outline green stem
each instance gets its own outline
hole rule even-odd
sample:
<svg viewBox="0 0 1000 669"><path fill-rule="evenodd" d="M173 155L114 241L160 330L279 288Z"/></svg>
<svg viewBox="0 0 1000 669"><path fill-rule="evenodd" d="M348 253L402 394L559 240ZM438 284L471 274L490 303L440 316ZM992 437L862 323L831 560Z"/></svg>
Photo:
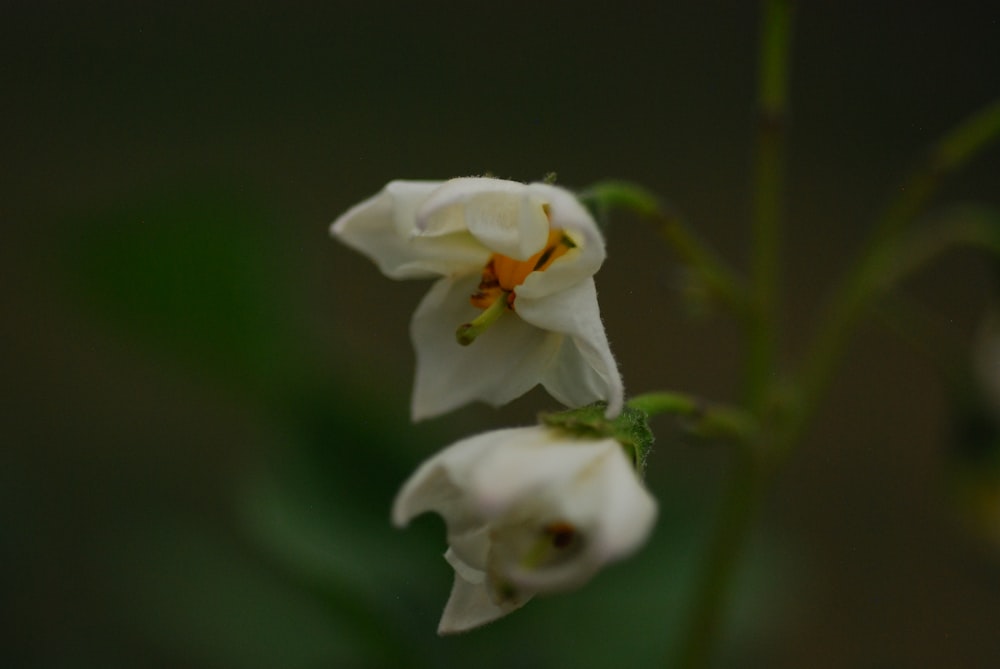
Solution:
<svg viewBox="0 0 1000 669"><path fill-rule="evenodd" d="M765 490L763 471L752 450L748 448L739 451L712 537L701 565L702 570L697 579L692 608L685 619L688 628L676 655L668 666L678 669L694 669L708 666L711 661L730 595L734 575L748 532Z"/></svg>
<svg viewBox="0 0 1000 669"><path fill-rule="evenodd" d="M779 306L780 257L784 210L787 112L793 18L792 3L788 0L765 0L759 56L756 156L754 166L753 209L752 213L753 249L751 266L753 315L750 321L746 390L751 408L759 413L763 412L769 399L767 390L774 377L777 346L780 327Z"/></svg>
<svg viewBox="0 0 1000 669"><path fill-rule="evenodd" d="M926 159L911 175L885 210L859 259L841 282L826 310L817 333L805 355L801 377L801 393L799 407L782 442L782 448L790 448L816 411L856 323L875 297L903 275L898 271L895 247L901 236L924 209L945 178L960 168L991 143L1000 139L1000 101L995 101L961 123L933 146Z"/></svg>
<svg viewBox="0 0 1000 669"><path fill-rule="evenodd" d="M690 432L704 438L728 439L741 443L746 443L753 439L757 432L756 422L752 416L741 409L717 403L708 403L699 398L687 394L674 392L652 392L634 397L628 402L628 406L642 411L648 415L670 414L684 419L684 427Z"/></svg>
<svg viewBox="0 0 1000 669"><path fill-rule="evenodd" d="M781 238L784 214L786 130L793 11L791 0L764 0L759 53L756 156L754 170L752 225L753 242L746 378L747 402L758 426L767 430L778 380L775 374L780 325L778 292ZM765 453L766 433L757 433L754 438L743 432L742 448L735 451L738 457L714 533L708 547L703 569L697 580L694 600L687 621L690 626L671 666L689 669L708 666L716 645L730 593L734 570L764 489L761 463L757 457Z"/></svg>
<svg viewBox="0 0 1000 669"><path fill-rule="evenodd" d="M631 407L639 410L651 416L665 413L688 417L700 413L703 409L703 404L701 400L693 396L681 393L671 392L650 392L630 399L627 404Z"/></svg>
<svg viewBox="0 0 1000 669"><path fill-rule="evenodd" d="M949 208L939 213L917 233L910 236L897 252L892 268L887 270L884 282L885 287L895 286L950 250L964 247L989 254L995 264L1000 258L1000 211L982 206L963 205ZM877 318L900 338L934 364L938 372L948 383L950 387L958 387L963 383L969 354L967 342L953 332L948 332L947 324L938 316L897 290L884 296L874 310Z"/></svg>
<svg viewBox="0 0 1000 669"><path fill-rule="evenodd" d="M738 316L744 318L747 314L747 299L741 278L724 262L716 252L699 239L679 213L663 205L657 197L641 186L627 182L614 180L596 183L579 194L580 200L595 205L602 213L617 208L633 212L656 223L661 234L683 263L697 274L708 290L711 296Z"/></svg>
<svg viewBox="0 0 1000 669"><path fill-rule="evenodd" d="M1000 138L1000 100L995 100L965 119L932 146L922 162L908 176L884 212L873 236L875 240L881 242L892 239L920 213L938 189L945 178L962 167L990 144Z"/></svg>
<svg viewBox="0 0 1000 669"><path fill-rule="evenodd" d="M1000 211L986 206L962 205L948 208L938 213L918 232L909 236L894 254L892 266L886 268L882 280L883 289L897 285L947 252L960 247L965 247L985 252L995 259L1000 259Z"/></svg>

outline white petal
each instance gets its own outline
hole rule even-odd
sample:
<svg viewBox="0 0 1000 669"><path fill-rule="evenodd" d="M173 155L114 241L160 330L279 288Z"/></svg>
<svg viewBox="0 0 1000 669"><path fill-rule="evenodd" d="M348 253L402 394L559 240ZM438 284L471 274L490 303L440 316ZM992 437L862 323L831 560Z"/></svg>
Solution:
<svg viewBox="0 0 1000 669"><path fill-rule="evenodd" d="M576 588L591 579L604 565L640 545L652 524L647 505L654 504L634 474L624 479L609 477L607 467L616 476L621 473L614 465L622 464L632 470L620 446L614 439L590 441L565 439L558 431L547 428L535 428L546 436L519 434L506 445L486 453L473 474L471 490L478 514L490 522L493 543L489 555L488 572L516 586L519 592L554 592ZM545 541L545 528L553 523L568 523L577 532L579 544L561 554L557 551L539 563L526 557L538 550L538 541ZM607 528L605 506L612 506L615 522L620 522L626 529ZM635 511L636 518L617 516L628 511Z"/></svg>
<svg viewBox="0 0 1000 669"><path fill-rule="evenodd" d="M593 279L586 279L561 292L537 299L525 298L519 290L515 308L521 318L539 328L568 335L573 341L573 347L564 346L542 379L543 384L557 398L571 406L579 406L599 399L608 402L607 416L614 417L620 413L624 399L624 388L601 319Z"/></svg>
<svg viewBox="0 0 1000 669"><path fill-rule="evenodd" d="M395 227L400 237L405 239L413 236L416 231L417 210L423 204L431 194L440 189L444 182L437 181L417 181L396 180L389 182L382 191L389 197L392 204L392 216Z"/></svg>
<svg viewBox="0 0 1000 669"><path fill-rule="evenodd" d="M531 596L524 596L497 604L492 601L487 583L474 584L467 582L456 572L453 588L439 624L438 633L442 635L466 631L493 621L521 607L529 600Z"/></svg>
<svg viewBox="0 0 1000 669"><path fill-rule="evenodd" d="M421 207L417 215L419 227L425 235L437 235L466 229L481 243L492 251L520 260L526 260L543 248L548 237L549 221L545 211L546 201L530 191L526 185L517 182L487 178L462 178L448 181L433 193Z"/></svg>
<svg viewBox="0 0 1000 669"><path fill-rule="evenodd" d="M606 400L615 394L607 380L588 361L572 338L567 337L563 341L559 353L546 370L541 382L548 392L556 399L568 407L578 407L600 400ZM621 407L609 407L609 414L613 411L619 411Z"/></svg>
<svg viewBox="0 0 1000 669"><path fill-rule="evenodd" d="M502 447L483 453L481 463L470 472L470 503L474 504L478 514L485 518L496 518L524 500L536 497L547 497L550 489L574 478L606 452L606 441L557 441L561 437L557 430L535 426L510 435L509 441Z"/></svg>
<svg viewBox="0 0 1000 669"><path fill-rule="evenodd" d="M535 592L554 592L579 587L610 562L620 559L637 550L647 539L656 518L656 503L641 483L621 448L614 440L603 440L605 449L601 456L593 460L592 466L578 471L576 478L553 492L549 513L571 524L581 533L582 550L563 561L559 561L534 569L513 561L506 567L505 576L520 588Z"/></svg>
<svg viewBox="0 0 1000 669"><path fill-rule="evenodd" d="M518 290L518 295L530 298L539 298L565 289L595 274L604 262L606 255L604 240L592 217L573 195L564 189L544 184L530 184L529 189L548 203L552 227L564 230L577 246L558 258L546 270L530 273Z"/></svg>
<svg viewBox="0 0 1000 669"><path fill-rule="evenodd" d="M509 440L511 430L497 430L473 436L459 441L425 461L421 465L402 486L394 502L391 515L394 524L401 527L414 517L428 511L436 511L444 517L451 533L460 534L479 524L473 507L467 499L472 471L485 454Z"/></svg>
<svg viewBox="0 0 1000 669"><path fill-rule="evenodd" d="M395 279L420 278L445 275L460 271L471 271L482 267L491 253L466 232L429 238L416 237L416 212L421 203L441 186L441 182L392 181L378 194L353 207L337 219L331 226L331 234L351 247L374 260L384 274Z"/></svg>
<svg viewBox="0 0 1000 669"><path fill-rule="evenodd" d="M476 553L477 563L481 563L483 567L477 567L464 559L460 550L455 549L454 541L450 541L451 545L444 555L445 559L464 580L472 584L482 584L486 579L485 565L489 547L489 536L485 526L479 530L468 533L464 536L465 549ZM474 537L473 541L468 541L469 537ZM482 553L481 557L478 553Z"/></svg>
<svg viewBox="0 0 1000 669"><path fill-rule="evenodd" d="M528 187L548 199L552 227L564 230L577 246L558 258L543 271L531 272L517 289L518 297L534 299L557 293L591 277L600 269L605 257L604 240L594 220L572 194L565 190L544 184L532 184Z"/></svg>
<svg viewBox="0 0 1000 669"><path fill-rule="evenodd" d="M462 346L456 342L455 331L459 326L473 319L482 312L469 304L469 297L478 285L479 275L455 279L447 278L439 280L421 302L411 322L411 335L416 352L417 366L411 411L414 421L435 416L475 400L485 401L495 406L502 405L525 393L539 382L543 372L559 349L561 336L532 326L512 313L505 313L469 346Z"/></svg>
<svg viewBox="0 0 1000 669"><path fill-rule="evenodd" d="M594 531L592 547L600 564L623 558L632 553L646 541L657 517L657 503L639 479L634 467L619 446L614 457L610 457L600 473L602 480L597 484L605 491Z"/></svg>
<svg viewBox="0 0 1000 669"><path fill-rule="evenodd" d="M478 582L473 574L478 572L480 580L484 576L491 543L491 529L486 521L472 510L478 524L469 529L462 531L453 531L454 525L449 525L448 541L449 549L445 556L457 571L462 571L465 578L471 582ZM466 501L467 506L473 508L470 503Z"/></svg>
<svg viewBox="0 0 1000 669"><path fill-rule="evenodd" d="M450 546L444 557L455 570L454 585L439 626L439 634L460 632L485 624L517 609L537 593L565 590L583 584L607 563L633 552L646 540L656 515L656 504L642 484L620 446L614 439L582 440L550 427L536 426L493 431L462 440L428 460L402 488L392 515L398 524L421 510L439 510L448 524ZM545 548L551 523L568 523L578 535L569 546L549 546L553 552L537 553Z"/></svg>
<svg viewBox="0 0 1000 669"><path fill-rule="evenodd" d="M603 237L595 221L587 210L571 192L563 188L548 184L535 182L526 186L530 192L543 200L548 204L550 216L554 225L559 228L573 231L582 236L589 242L602 250L604 246Z"/></svg>

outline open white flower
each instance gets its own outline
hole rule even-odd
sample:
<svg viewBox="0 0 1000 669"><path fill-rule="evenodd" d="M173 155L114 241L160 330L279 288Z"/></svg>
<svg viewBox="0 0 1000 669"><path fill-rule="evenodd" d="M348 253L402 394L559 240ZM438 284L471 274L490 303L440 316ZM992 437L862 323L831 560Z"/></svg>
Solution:
<svg viewBox="0 0 1000 669"><path fill-rule="evenodd" d="M551 427L537 426L489 432L459 441L422 464L400 491L392 509L393 522L400 526L427 510L441 514L447 525L449 548L444 556L455 570L454 586L439 625L439 634L459 632L490 622L524 605L534 594L560 591L581 586L606 564L629 555L645 541L656 517L656 503L641 482L619 443L612 438L584 439Z"/></svg>
<svg viewBox="0 0 1000 669"><path fill-rule="evenodd" d="M604 399L611 417L621 410L624 389L601 321L593 277L605 258L604 241L591 216L569 191L544 183L527 184L491 178L459 178L444 182L392 181L378 194L350 209L332 224L332 235L374 260L385 275L397 279L440 277L419 305L410 326L418 360L411 410L414 420L435 416L477 399L501 406L541 383L557 400L572 408Z"/></svg>

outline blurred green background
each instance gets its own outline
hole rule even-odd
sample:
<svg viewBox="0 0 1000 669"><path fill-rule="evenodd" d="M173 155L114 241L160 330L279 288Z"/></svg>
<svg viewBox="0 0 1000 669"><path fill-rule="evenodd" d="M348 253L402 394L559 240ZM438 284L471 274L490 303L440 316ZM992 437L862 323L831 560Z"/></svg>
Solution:
<svg viewBox="0 0 1000 669"><path fill-rule="evenodd" d="M394 491L419 461L460 436L526 421L553 402L537 391L499 411L477 406L413 427L407 421L413 362L406 322L427 284L389 282L369 262L328 239L328 222L393 178L443 178L487 172L527 181L556 170L561 184L579 188L607 177L637 180L673 201L733 261L745 266L757 15L754 3L348 3L254 2L165 7L112 1L91 3L7 2L0 11L0 171L3 443L0 453L0 550L3 556L4 667L661 667L674 642L727 462L720 448L688 443L661 420L648 480L662 507L651 545L577 593L537 600L509 619L456 639L433 635L451 581L440 520L424 517L404 532L390 528L387 513ZM974 520L953 438L954 399L929 362L883 328L864 327L806 444L773 490L745 557L718 660L719 667L1000 667L1000 541ZM1000 91L1000 24L990 4L821 2L800 6L794 52L786 281L788 351L800 351L818 303L904 172L929 142ZM736 398L741 348L735 324L725 316L693 317L678 292L685 280L651 229L625 215L613 223L606 266L597 277L606 324L630 393L672 387L720 399ZM992 295L990 267L973 254L955 254L906 285L958 349L967 346ZM1000 158L994 149L946 188L941 200L997 202ZM1000 475L974 484L1000 488Z"/></svg>

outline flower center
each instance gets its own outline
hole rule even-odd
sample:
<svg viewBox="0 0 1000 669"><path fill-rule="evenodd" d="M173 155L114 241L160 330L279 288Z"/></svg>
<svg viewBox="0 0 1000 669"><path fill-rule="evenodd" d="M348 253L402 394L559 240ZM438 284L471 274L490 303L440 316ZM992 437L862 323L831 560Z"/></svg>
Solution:
<svg viewBox="0 0 1000 669"><path fill-rule="evenodd" d="M470 304L484 310L491 308L502 295L506 301L507 307L513 309L516 287L522 284L529 274L535 271L544 271L556 260L576 245L565 232L559 229L550 229L547 241L543 249L526 260L517 260L501 254L493 254L482 271L481 281L476 292L470 296Z"/></svg>
<svg viewBox="0 0 1000 669"><path fill-rule="evenodd" d="M582 546L583 538L574 525L566 521L558 520L544 526L521 557L520 562L521 566L528 569L537 569L552 565L573 557Z"/></svg>
<svg viewBox="0 0 1000 669"><path fill-rule="evenodd" d="M564 521L559 521L550 524L544 528L544 532L550 539L553 547L560 549L568 547L573 541L576 535L576 528L571 524Z"/></svg>
<svg viewBox="0 0 1000 669"><path fill-rule="evenodd" d="M535 271L544 271L557 259L576 246L575 242L562 230L550 228L548 238L543 249L526 260L520 261L498 253L492 255L482 271L481 280L476 292L470 296L470 304L484 311L472 321L459 326L456 332L456 338L459 344L467 346L492 324L507 310L513 310L516 297L515 289L522 284L529 274Z"/></svg>

